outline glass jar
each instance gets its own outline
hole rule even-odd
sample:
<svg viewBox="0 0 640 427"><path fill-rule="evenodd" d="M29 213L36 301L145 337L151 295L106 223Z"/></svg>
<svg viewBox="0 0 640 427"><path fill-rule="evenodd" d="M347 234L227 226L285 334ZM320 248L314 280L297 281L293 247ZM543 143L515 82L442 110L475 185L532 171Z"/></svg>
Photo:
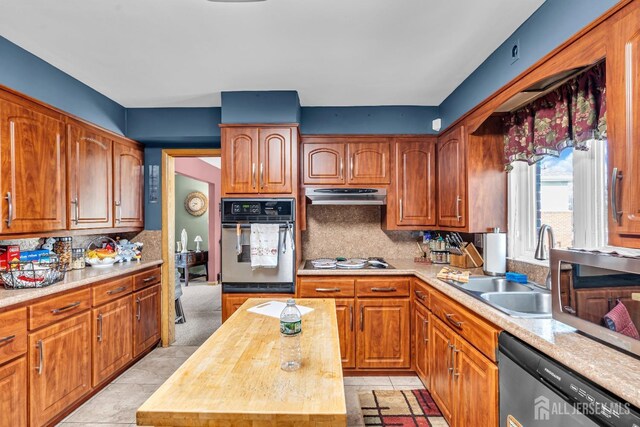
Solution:
<svg viewBox="0 0 640 427"><path fill-rule="evenodd" d="M79 270L84 269L86 265L85 260L85 250L82 248L73 248L72 253L72 259L71 268L74 270Z"/></svg>
<svg viewBox="0 0 640 427"><path fill-rule="evenodd" d="M56 254L59 260L61 267L68 269L70 268L72 260L72 237L60 237L55 241L53 248L54 253Z"/></svg>

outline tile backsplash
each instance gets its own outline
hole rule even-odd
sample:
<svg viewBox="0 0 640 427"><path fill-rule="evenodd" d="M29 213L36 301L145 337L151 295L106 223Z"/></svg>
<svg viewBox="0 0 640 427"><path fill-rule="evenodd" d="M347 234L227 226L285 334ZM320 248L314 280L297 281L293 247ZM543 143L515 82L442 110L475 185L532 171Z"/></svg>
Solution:
<svg viewBox="0 0 640 427"><path fill-rule="evenodd" d="M416 244L418 237L412 237L411 232L403 231L385 231L381 229L381 206L339 206L307 205L307 230L303 232L302 238L303 244L303 258L308 259L342 256L347 257L362 257L377 256L387 258L412 258L419 254Z"/></svg>

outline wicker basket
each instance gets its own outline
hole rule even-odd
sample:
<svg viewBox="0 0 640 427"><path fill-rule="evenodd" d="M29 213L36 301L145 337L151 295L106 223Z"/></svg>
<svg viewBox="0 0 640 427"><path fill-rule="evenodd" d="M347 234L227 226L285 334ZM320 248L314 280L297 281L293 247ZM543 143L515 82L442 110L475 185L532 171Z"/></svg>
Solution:
<svg viewBox="0 0 640 427"><path fill-rule="evenodd" d="M15 289L38 288L45 287L63 280L67 271L65 265L57 262L47 263L12 263L10 269L0 271L0 277L6 289Z"/></svg>

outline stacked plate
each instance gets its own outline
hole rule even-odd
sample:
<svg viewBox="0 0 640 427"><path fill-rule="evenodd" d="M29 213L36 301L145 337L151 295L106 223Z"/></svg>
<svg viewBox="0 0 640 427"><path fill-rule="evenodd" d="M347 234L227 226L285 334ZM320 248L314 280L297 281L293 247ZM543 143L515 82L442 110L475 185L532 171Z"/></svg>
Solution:
<svg viewBox="0 0 640 427"><path fill-rule="evenodd" d="M344 261L338 261L336 264L337 268L346 269L361 269L365 267L367 263L367 260L363 259L355 258L351 258L353 259L348 259Z"/></svg>
<svg viewBox="0 0 640 427"><path fill-rule="evenodd" d="M323 269L331 269L336 268L337 261L334 259L315 259L317 260L312 260L311 263L312 264L314 268Z"/></svg>

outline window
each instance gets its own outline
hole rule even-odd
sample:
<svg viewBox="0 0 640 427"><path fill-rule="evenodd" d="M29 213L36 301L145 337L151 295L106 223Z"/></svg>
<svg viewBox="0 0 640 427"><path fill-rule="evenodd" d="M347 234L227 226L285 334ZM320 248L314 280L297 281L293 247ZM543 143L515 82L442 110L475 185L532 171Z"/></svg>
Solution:
<svg viewBox="0 0 640 427"><path fill-rule="evenodd" d="M558 157L548 156L531 166L524 162L514 162L514 167L509 176L509 257L528 260L533 259L539 227L543 224L549 224L553 229L557 247L565 248L574 247L600 247L607 244L607 198L606 173L607 169L606 148L606 141L592 140L587 142L588 151L583 151L570 147L563 150Z"/></svg>

